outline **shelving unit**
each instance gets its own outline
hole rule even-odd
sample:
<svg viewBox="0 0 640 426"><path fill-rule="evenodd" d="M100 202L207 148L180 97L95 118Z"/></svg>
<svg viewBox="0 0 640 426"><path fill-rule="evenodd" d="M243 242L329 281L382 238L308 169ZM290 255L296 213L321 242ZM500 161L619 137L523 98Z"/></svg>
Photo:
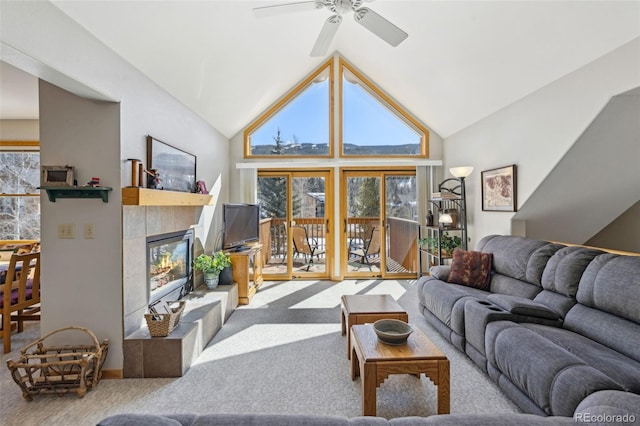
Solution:
<svg viewBox="0 0 640 426"><path fill-rule="evenodd" d="M420 225L418 235L420 239L429 238L436 240L435 248L419 246L419 255L420 275L424 275L431 266L444 265L446 260L451 258L452 253L443 250L443 236L447 233L450 237L459 236L461 240L460 247L467 250L467 242L466 197L464 185L464 179L450 178L445 180L438 185L438 193L434 193L429 201L434 217L434 225ZM454 222L449 225L440 222L443 214L449 214ZM427 270L422 270L426 263Z"/></svg>
<svg viewBox="0 0 640 426"><path fill-rule="evenodd" d="M238 290L239 304L244 305L249 304L256 291L263 284L262 267L262 244L254 244L249 250L237 252L231 251L228 252L232 265L233 281L238 284Z"/></svg>
<svg viewBox="0 0 640 426"><path fill-rule="evenodd" d="M51 202L55 202L59 198L101 198L103 202L108 203L108 193L113 189L110 187L40 187L37 189L46 190L48 197Z"/></svg>

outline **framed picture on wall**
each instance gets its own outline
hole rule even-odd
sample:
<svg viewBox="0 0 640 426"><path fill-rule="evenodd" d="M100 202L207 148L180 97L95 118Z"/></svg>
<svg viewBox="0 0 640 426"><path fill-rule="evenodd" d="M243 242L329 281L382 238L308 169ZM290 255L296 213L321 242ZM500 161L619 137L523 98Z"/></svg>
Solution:
<svg viewBox="0 0 640 426"><path fill-rule="evenodd" d="M481 172L482 206L482 211L500 211L515 212L517 208L517 192L516 165L510 165Z"/></svg>
<svg viewBox="0 0 640 426"><path fill-rule="evenodd" d="M196 189L196 156L165 143L151 136L147 136L147 165L150 170L155 170L155 178L159 179L156 183L157 187L167 190L195 193Z"/></svg>

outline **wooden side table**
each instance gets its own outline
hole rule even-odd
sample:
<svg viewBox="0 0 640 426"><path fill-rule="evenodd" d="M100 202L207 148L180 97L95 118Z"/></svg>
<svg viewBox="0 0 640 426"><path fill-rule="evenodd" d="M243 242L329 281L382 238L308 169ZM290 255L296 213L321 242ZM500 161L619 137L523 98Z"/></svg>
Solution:
<svg viewBox="0 0 640 426"><path fill-rule="evenodd" d="M389 293L381 295L343 295L341 299L342 300L341 319L341 331L342 335L347 335L347 356L349 360L351 356L351 326L358 324L372 323L380 319L397 319L408 322L408 315Z"/></svg>
<svg viewBox="0 0 640 426"><path fill-rule="evenodd" d="M413 374L419 376L423 372L437 387L437 414L448 414L450 410L450 381L449 360L431 340L418 329L414 329L406 344L397 346L385 344L379 341L371 324L353 326L351 334L352 344L351 367L351 375L352 381L361 374L362 388L362 416L376 416L376 390L390 374Z"/></svg>

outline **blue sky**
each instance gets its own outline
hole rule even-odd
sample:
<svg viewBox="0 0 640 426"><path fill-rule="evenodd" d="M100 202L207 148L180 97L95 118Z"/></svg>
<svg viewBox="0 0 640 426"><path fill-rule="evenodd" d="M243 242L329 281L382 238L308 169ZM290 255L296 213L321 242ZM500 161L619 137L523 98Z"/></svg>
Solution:
<svg viewBox="0 0 640 426"><path fill-rule="evenodd" d="M420 144L420 138L416 133L358 85L345 81L343 97L344 101L344 142L360 145L382 145L411 143ZM292 142L295 136L300 143L328 143L328 80L313 84L253 133L251 140L253 145L273 144L279 127L281 133L281 139L286 142Z"/></svg>

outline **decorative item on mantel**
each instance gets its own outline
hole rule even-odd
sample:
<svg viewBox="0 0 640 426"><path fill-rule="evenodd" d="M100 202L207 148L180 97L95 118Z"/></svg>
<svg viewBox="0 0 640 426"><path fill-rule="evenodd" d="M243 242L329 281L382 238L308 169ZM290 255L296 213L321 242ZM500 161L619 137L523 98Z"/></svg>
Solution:
<svg viewBox="0 0 640 426"><path fill-rule="evenodd" d="M156 169L150 169L145 171L148 176L147 177L147 187L150 189L163 189L163 187L160 187L160 183L162 180L160 177L160 172Z"/></svg>
<svg viewBox="0 0 640 426"><path fill-rule="evenodd" d="M127 159L127 161L131 161L131 187L142 187L143 178L143 174L144 168L141 160L132 158Z"/></svg>

